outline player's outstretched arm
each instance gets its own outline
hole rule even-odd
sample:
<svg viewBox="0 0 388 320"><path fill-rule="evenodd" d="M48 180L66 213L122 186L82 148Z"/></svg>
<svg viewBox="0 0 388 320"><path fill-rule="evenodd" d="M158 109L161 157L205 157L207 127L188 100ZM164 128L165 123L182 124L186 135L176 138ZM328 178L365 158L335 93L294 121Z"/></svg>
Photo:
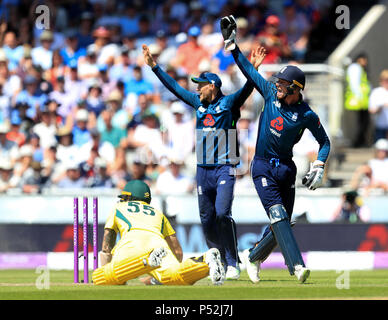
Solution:
<svg viewBox="0 0 388 320"><path fill-rule="evenodd" d="M175 79L174 79L161 69L159 65L155 61L152 56L147 45L143 44L142 47L143 51L143 55L145 63L150 66L155 74L167 89L173 93L177 98L197 109L201 103L197 95L185 89L178 84Z"/></svg>
<svg viewBox="0 0 388 320"><path fill-rule="evenodd" d="M255 87L265 99L273 95L273 84L263 78L257 70L256 66L260 66L266 55L265 49L258 48L252 52L251 58L252 64L244 55L236 44L236 49L232 50L232 54L236 63L244 75L248 80L252 82Z"/></svg>
<svg viewBox="0 0 388 320"><path fill-rule="evenodd" d="M258 46L257 48L252 50L251 52L251 56L250 61L256 70L258 69L258 68L262 63L266 56L266 49L262 46Z"/></svg>
<svg viewBox="0 0 388 320"><path fill-rule="evenodd" d="M151 54L149 49L147 45L143 44L142 47L144 60L146 64L150 66L152 68L156 66L156 63Z"/></svg>

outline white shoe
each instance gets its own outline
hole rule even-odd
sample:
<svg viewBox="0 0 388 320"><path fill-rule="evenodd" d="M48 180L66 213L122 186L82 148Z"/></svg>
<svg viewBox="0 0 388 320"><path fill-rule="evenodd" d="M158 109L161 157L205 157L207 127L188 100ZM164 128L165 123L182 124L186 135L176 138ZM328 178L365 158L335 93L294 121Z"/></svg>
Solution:
<svg viewBox="0 0 388 320"><path fill-rule="evenodd" d="M205 258L205 262L208 264L209 268L209 276L211 280L214 285L222 285L225 279L225 272L221 262L221 256L219 250L216 248L211 248L204 254Z"/></svg>
<svg viewBox="0 0 388 320"><path fill-rule="evenodd" d="M155 249L150 253L150 254L148 258L148 265L152 267L157 267L161 265L162 259L164 257L167 255L167 252L165 248L163 247Z"/></svg>
<svg viewBox="0 0 388 320"><path fill-rule="evenodd" d="M250 279L253 283L258 283L260 280L259 276L260 266L261 265L260 261L252 262L250 262L249 257L250 252L249 249L247 249L242 252L242 257L241 255L244 264L246 267L247 272Z"/></svg>
<svg viewBox="0 0 388 320"><path fill-rule="evenodd" d="M310 270L305 267L304 267L301 265L296 265L294 269L295 276L296 276L298 280L302 283L304 283L309 276L310 274Z"/></svg>
<svg viewBox="0 0 388 320"><path fill-rule="evenodd" d="M241 272L239 267L228 266L227 268L226 275L226 280L238 280L240 277L240 272Z"/></svg>

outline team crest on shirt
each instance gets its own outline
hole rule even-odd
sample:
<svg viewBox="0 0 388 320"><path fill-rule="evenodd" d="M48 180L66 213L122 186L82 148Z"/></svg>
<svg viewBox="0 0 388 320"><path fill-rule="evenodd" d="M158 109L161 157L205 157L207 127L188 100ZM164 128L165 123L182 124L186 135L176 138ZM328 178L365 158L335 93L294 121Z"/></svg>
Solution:
<svg viewBox="0 0 388 320"><path fill-rule="evenodd" d="M203 113L207 110L202 106L201 105L198 109L198 111L201 111L199 112Z"/></svg>
<svg viewBox="0 0 388 320"><path fill-rule="evenodd" d="M277 100L272 102L274 103L273 104L278 108L282 107L281 106L281 103Z"/></svg>
<svg viewBox="0 0 388 320"><path fill-rule="evenodd" d="M296 121L298 117L298 113L296 111L292 116L291 120L295 122Z"/></svg>

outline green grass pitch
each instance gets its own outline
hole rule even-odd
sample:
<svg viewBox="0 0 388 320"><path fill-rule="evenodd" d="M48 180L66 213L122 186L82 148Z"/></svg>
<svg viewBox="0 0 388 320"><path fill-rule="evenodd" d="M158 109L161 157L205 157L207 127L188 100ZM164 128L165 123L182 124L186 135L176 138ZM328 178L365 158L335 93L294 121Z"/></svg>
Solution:
<svg viewBox="0 0 388 320"><path fill-rule="evenodd" d="M252 300L279 299L283 300L296 299L320 300L325 299L343 300L368 299L375 300L388 299L388 269L368 271L350 271L346 274L333 271L312 271L310 277L305 284L300 284L295 277L291 277L286 270L275 270L263 269L261 273L261 281L256 284L250 282L244 270L239 281L226 281L223 286L213 286L208 278L203 279L192 286L145 286L138 280L132 280L122 286L96 286L85 284L74 284L72 271L49 271L49 279L46 283L49 287L38 289L45 283L39 280L40 274L34 270L0 270L0 300L104 300L108 299L117 300ZM346 276L348 280L342 280Z"/></svg>

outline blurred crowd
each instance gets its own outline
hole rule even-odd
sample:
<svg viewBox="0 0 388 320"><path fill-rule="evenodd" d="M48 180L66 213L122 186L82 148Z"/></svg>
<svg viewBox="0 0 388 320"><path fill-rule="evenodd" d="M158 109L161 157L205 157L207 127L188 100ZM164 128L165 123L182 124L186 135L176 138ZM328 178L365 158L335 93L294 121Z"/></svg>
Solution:
<svg viewBox="0 0 388 320"><path fill-rule="evenodd" d="M193 109L180 102L162 85L143 61L140 45L147 44L158 63L186 89L195 90L189 78L206 70L219 74L223 82L222 91L227 94L240 89L245 80L236 68L231 54L224 51L218 22L221 16L233 14L237 17L239 43L246 55L258 42L267 48L268 54L265 63L278 63L292 60L303 62L309 33L313 25L319 21L319 11L312 1L305 0L285 1L280 11L275 12L268 1L259 0L139 1L99 0L54 1L4 0L0 6L0 193L18 189L25 193L39 193L45 188L122 188L128 179L144 179L159 193L192 193L196 162L194 150L195 128ZM244 107L239 127L243 164L245 168L254 149L260 97L257 93L251 96ZM240 187L250 188L246 169L239 178ZM48 7L49 16L40 16L44 11L35 10L39 4ZM38 23L49 24L49 28L39 27Z"/></svg>
<svg viewBox="0 0 388 320"><path fill-rule="evenodd" d="M25 193L38 193L47 188L122 188L129 179L142 179L151 185L156 193L191 193L194 189L196 159L194 147L195 131L195 115L192 108L177 100L159 81L143 60L141 45L147 44L156 61L185 89L196 91L190 77L205 71L217 73L222 81L223 94L235 92L243 86L245 79L236 66L230 53L223 50L223 41L219 26L219 18L232 13L236 18L238 29L237 39L241 50L248 56L251 50L259 44L264 45L268 53L264 63L303 63L308 45L310 32L323 16L325 8L317 6L313 0L286 0L276 7L266 0L181 0L154 1L96 0L3 0L0 5L0 192L19 190ZM255 192L248 173L248 163L254 151L258 120L262 99L255 90L243 107L238 127L242 161L236 187L237 192ZM307 134L303 139L305 147L295 151L296 157L300 156L304 165L316 155L316 145L310 145L311 137ZM35 11L38 5L46 5L49 17L41 16L45 11ZM41 28L47 22L50 28Z"/></svg>

